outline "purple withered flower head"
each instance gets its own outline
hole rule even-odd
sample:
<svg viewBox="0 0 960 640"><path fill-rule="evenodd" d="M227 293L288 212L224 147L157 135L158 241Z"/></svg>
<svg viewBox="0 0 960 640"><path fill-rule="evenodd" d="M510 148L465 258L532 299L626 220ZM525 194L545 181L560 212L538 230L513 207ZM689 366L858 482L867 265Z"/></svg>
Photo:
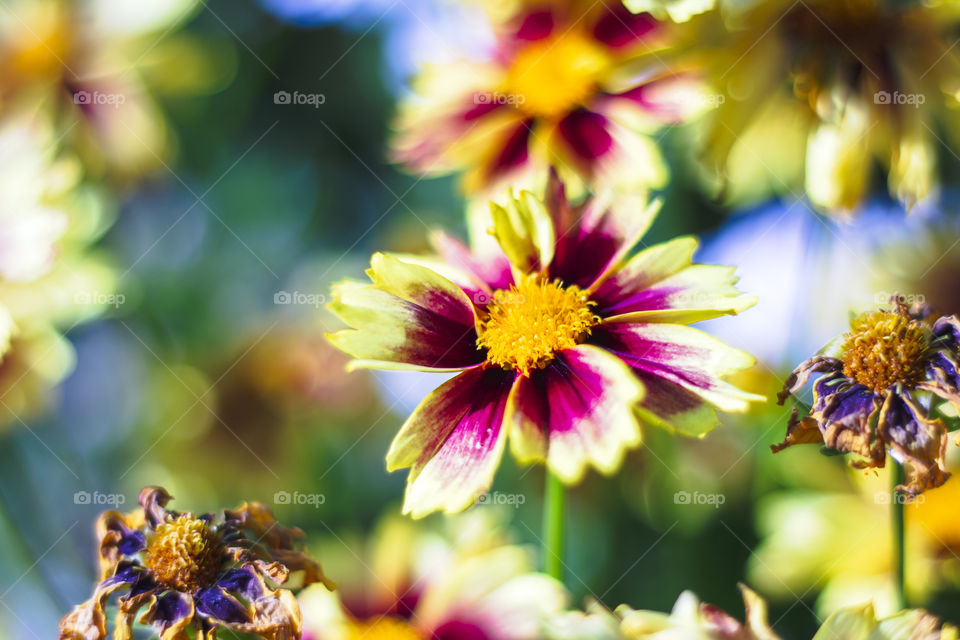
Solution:
<svg viewBox="0 0 960 640"><path fill-rule="evenodd" d="M91 599L75 608L60 623L60 640L102 640L108 637L105 604L114 592L126 590L117 600L118 609L113 638L131 639L134 617L142 610L139 622L152 625L162 640L184 640L191 623L199 639L214 639L219 626L273 640L290 640L301 636L301 612L292 591L279 588L293 572L303 572L303 585L321 581L331 589L318 564L293 546L303 535L302 531L277 524L267 506L254 502L217 514L179 513L165 508L172 497L161 487L146 487L137 498L141 508L127 514L111 510L102 514L97 523L101 579Z"/></svg>
<svg viewBox="0 0 960 640"><path fill-rule="evenodd" d="M789 423L785 440L771 447L775 453L794 444L821 443L832 449L858 456L852 464L859 468L883 468L888 450L908 467L907 483L897 488L911 496L941 485L949 478L945 463L947 428L943 419L936 416L940 404L947 403L960 410L958 363L960 359L960 321L954 316L937 317L924 305L907 306L894 295L892 309L864 313L851 321L851 331L832 343L822 353L800 364L787 380L779 398L780 404L806 384L813 373L823 374L813 383L814 403L810 415L800 419L795 408Z"/></svg>

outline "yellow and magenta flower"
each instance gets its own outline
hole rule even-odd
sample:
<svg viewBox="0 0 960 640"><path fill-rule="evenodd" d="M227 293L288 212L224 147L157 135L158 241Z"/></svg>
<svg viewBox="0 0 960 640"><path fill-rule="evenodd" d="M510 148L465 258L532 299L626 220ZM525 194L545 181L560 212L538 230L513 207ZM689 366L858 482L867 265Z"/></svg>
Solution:
<svg viewBox="0 0 960 640"><path fill-rule="evenodd" d="M576 179L661 186L667 174L654 143L643 134L664 123L682 120L696 103L690 91L693 85L689 75L670 71L657 53L669 39L670 24L657 21L649 14L631 14L619 0L584 1L534 0L524 2L496 25L496 47L486 62L462 61L425 70L414 87L419 96L411 100L401 114L395 145L395 158L418 172L432 175L465 169L464 186L468 192L524 182L532 175L541 175L548 165L560 167L565 180L571 184Z"/></svg>
<svg viewBox="0 0 960 640"><path fill-rule="evenodd" d="M695 19L691 39L694 47L703 47L709 78L726 99L718 106L705 152L732 182L731 191L763 185L776 191L803 189L816 205L831 212L846 213L861 205L870 192L871 176L879 165L886 173L889 193L909 208L936 188L938 135L945 128L955 128L960 86L960 59L953 47L959 16L955 3L872 0L812 0L804 2L755 0L743 3L719 2L716 10Z"/></svg>
<svg viewBox="0 0 960 640"><path fill-rule="evenodd" d="M859 468L884 467L888 449L898 462L908 466L907 484L898 488L911 496L941 485L949 478L945 457L948 440L946 423L937 414L938 403L949 403L955 409L960 409L960 323L955 316L936 317L923 305L908 307L895 297L893 310L866 312L851 322L851 331L829 345L823 353L804 362L789 376L779 397L780 404L804 386L814 373L822 374L813 385L814 403L811 414L800 419L795 408L789 423L785 440L772 448L775 453L794 444L821 443L832 449L857 455L852 464Z"/></svg>
<svg viewBox="0 0 960 640"><path fill-rule="evenodd" d="M302 572L302 583L327 582L318 564L293 546L304 533L278 524L264 505L257 503L244 504L235 510L224 510L221 515L180 513L164 508L172 497L161 487L146 487L139 495L140 509L125 515L114 510L103 513L97 523L101 579L92 598L64 617L60 624L60 640L105 640L108 636L105 608L107 599L116 591L127 590L119 599L113 638L131 638L135 616L143 608L140 623L151 624L162 640L184 639L192 623L198 638L213 640L219 627L272 639L301 637L301 612L293 592L275 586L285 584L292 572Z"/></svg>
<svg viewBox="0 0 960 640"><path fill-rule="evenodd" d="M746 611L746 625L714 605L701 602L693 592L687 591L681 593L669 614L656 611L633 609L627 605L620 605L613 613L595 602L590 602L584 612L572 611L552 619L546 627L546 640L668 640L672 639L693 640L780 640L767 623L767 606L765 601L745 585L740 585Z"/></svg>
<svg viewBox="0 0 960 640"><path fill-rule="evenodd" d="M562 584L550 577L534 572L531 552L488 533L500 524L495 517L469 518L448 532L439 532L408 519L384 520L369 541L369 553L358 557L350 547L351 570L346 571L336 593L315 585L298 595L303 610L304 640L519 640L539 638L545 622L568 607L568 595ZM477 536L470 529L480 529Z"/></svg>
<svg viewBox="0 0 960 640"><path fill-rule="evenodd" d="M702 602L690 591L682 593L669 614L653 611L632 609L623 604L612 613L593 602L585 612L569 612L548 622L546 639L554 640L781 640L768 621L767 601L742 583L740 589L744 600L745 623L712 604ZM908 609L886 618L878 618L871 604L841 608L829 615L815 635L813 640L957 640L957 629L921 609Z"/></svg>
<svg viewBox="0 0 960 640"><path fill-rule="evenodd" d="M722 377L755 364L751 357L685 324L742 311L756 301L737 292L733 267L690 264L697 240L686 237L650 247L628 258L651 221L656 210L630 198L612 205L597 197L573 206L555 174L551 174L544 202L526 191L506 206L491 205L493 241L476 234L472 249L441 233L434 237L439 257L401 257L376 253L368 272L373 284L347 282L337 286L331 309L352 328L330 335L331 342L355 358L354 366L460 372L431 393L402 426L387 455L388 470L410 467L404 511L418 517L440 508L450 513L464 509L490 486L509 435L512 453L522 462L543 462L566 483L578 482L589 464L607 474L617 471L626 450L641 444L640 421L699 436L717 424L715 409L744 411L748 401L762 399L723 382Z"/></svg>

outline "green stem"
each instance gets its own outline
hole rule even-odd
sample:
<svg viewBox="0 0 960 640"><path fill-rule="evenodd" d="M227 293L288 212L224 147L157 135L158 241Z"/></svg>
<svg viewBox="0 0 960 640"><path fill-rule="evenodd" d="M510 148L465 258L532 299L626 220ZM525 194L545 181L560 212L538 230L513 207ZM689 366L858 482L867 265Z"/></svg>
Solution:
<svg viewBox="0 0 960 640"><path fill-rule="evenodd" d="M544 499L543 522L543 533L542 537L544 570L550 576L562 582L563 578L564 538L564 487L561 480L548 470L546 472Z"/></svg>
<svg viewBox="0 0 960 640"><path fill-rule="evenodd" d="M895 610L899 611L907 606L907 601L905 587L905 551L904 518L904 495L897 490L897 486L904 482L904 466L892 460L893 466L891 492L891 516L893 536L893 554Z"/></svg>

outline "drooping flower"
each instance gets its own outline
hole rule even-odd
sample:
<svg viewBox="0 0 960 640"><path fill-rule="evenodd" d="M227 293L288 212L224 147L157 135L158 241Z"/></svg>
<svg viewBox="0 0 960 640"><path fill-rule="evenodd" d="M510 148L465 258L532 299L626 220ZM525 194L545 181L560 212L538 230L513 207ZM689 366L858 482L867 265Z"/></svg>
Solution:
<svg viewBox="0 0 960 640"><path fill-rule="evenodd" d="M895 296L892 309L864 313L851 321L851 331L826 347L822 353L800 364L787 380L779 397L780 404L804 386L814 373L823 374L813 383L814 403L811 415L799 419L796 408L789 422L785 441L771 447L775 453L794 444L821 443L832 449L857 455L852 464L859 468L884 467L887 451L908 468L907 483L898 488L912 496L943 484L950 475L946 467L947 428L942 418L937 416L937 404L947 402L960 410L960 321L954 316L936 317L923 305L916 304L909 308Z"/></svg>
<svg viewBox="0 0 960 640"><path fill-rule="evenodd" d="M744 585L740 585L746 612L745 624L716 606L700 602L692 592L682 593L669 614L654 611L634 610L623 604L612 613L594 603L585 613L571 612L555 619L547 626L547 639L555 640L781 640L768 622L767 604L759 595ZM938 618L920 609L908 609L886 618L877 618L871 604L839 609L828 617L814 636L815 640L956 640L957 628L942 623Z"/></svg>
<svg viewBox="0 0 960 640"><path fill-rule="evenodd" d="M321 581L330 588L318 564L293 546L304 533L278 524L262 503L245 503L235 510L224 510L220 516L176 512L164 508L172 497L161 487L147 487L138 495L141 508L126 515L116 511L103 512L97 523L101 577L92 598L64 617L60 624L60 640L103 640L108 637L105 604L114 592L128 590L118 598L114 637L130 639L136 614L145 608L138 621L152 625L162 640L183 640L192 623L198 638L215 639L218 627L259 636L271 640L289 640L301 637L301 613L293 592L280 588L294 572L302 572L303 585Z"/></svg>
<svg viewBox="0 0 960 640"><path fill-rule="evenodd" d="M392 518L382 521L373 536L361 542L359 553L351 543L343 573L336 593L317 585L304 590L298 597L303 610L304 640L529 640L541 637L542 624L568 607L568 595L562 584L548 576L535 572L531 550L508 543L504 536L490 535L503 523L500 518L485 515L486 509L469 513L459 522L449 522L447 532L410 519ZM347 543L338 540L336 546L342 550Z"/></svg>
<svg viewBox="0 0 960 640"><path fill-rule="evenodd" d="M578 181L663 185L667 171L652 140L645 135L664 123L679 121L698 107L691 75L670 69L659 52L668 44L670 24L655 20L650 14L630 14L619 0L583 1L525 0L507 16L495 17L495 47L485 62L467 61L427 68L415 82L416 96L402 110L394 143L396 159L419 173L433 175L465 170L464 187L469 192L515 184L528 184L532 176L542 176L547 165L559 167L564 180L574 187Z"/></svg>
<svg viewBox="0 0 960 640"><path fill-rule="evenodd" d="M960 87L960 59L953 47L959 14L949 2L888 2L884 0L813 0L804 2L753 0L746 2L718 2L718 9L693 19L690 35L708 68L707 76L725 98L717 109L704 150L715 166L729 178L732 192L759 186L779 192L803 190L817 206L835 213L848 213L863 203L871 188L871 176L879 166L886 174L889 193L908 208L932 192L939 182L936 155L944 128L955 128L954 112Z"/></svg>
<svg viewBox="0 0 960 640"><path fill-rule="evenodd" d="M388 470L410 467L404 510L417 518L437 509L461 511L489 487L509 436L512 452L522 463L543 462L565 483L577 483L590 465L607 474L617 471L626 450L641 444L641 421L699 437L718 422L713 407L735 412L762 398L743 392L721 378L753 364L753 358L685 324L742 311L756 301L737 292L733 267L690 264L697 240L685 236L627 256L651 222L655 209L627 197L612 204L593 197L574 207L555 174L551 175L544 202L526 191L505 206L491 205L491 219L474 221L475 228L491 226L496 242L475 233L471 248L442 233L433 237L440 256L418 257L375 254L368 272L373 284L346 282L336 288L331 310L352 327L329 336L331 341L356 359L353 366L460 372L431 393L402 426L387 455Z"/></svg>

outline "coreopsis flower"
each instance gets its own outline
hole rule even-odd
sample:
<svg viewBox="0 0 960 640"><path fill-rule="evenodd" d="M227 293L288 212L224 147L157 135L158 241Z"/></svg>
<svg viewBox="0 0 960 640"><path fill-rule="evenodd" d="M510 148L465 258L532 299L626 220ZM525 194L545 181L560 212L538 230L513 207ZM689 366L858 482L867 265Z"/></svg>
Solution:
<svg viewBox="0 0 960 640"><path fill-rule="evenodd" d="M670 613L632 609L623 604L612 613L593 603L585 613L571 612L548 622L546 637L551 640L781 640L768 622L767 605L763 598L744 585L740 585L745 605L745 623L715 606L701 602L691 591L681 594ZM943 623L936 617L921 609L907 609L887 618L878 618L871 604L841 608L829 616L813 637L818 640L956 640L957 628Z"/></svg>
<svg viewBox="0 0 960 640"><path fill-rule="evenodd" d="M686 325L702 319L740 312L756 302L735 289L734 267L690 264L697 242L689 236L647 248L632 257L627 256L651 222L655 209L631 198L609 203L593 197L574 207L555 174L551 175L544 202L526 191L503 207L493 203L489 218L474 226L489 227L496 241L475 234L472 249L443 233L433 237L439 256L417 257L374 254L368 274L373 283L346 282L335 288L331 310L352 327L331 335L329 340L356 359L354 366L459 372L429 395L402 426L387 455L388 470L411 467L403 510L418 517L439 509L454 513L467 507L490 486L509 436L512 453L523 463L544 462L564 483L578 483L589 465L607 474L617 471L626 450L641 444L641 421L699 437L717 423L714 408L737 412L759 397L737 389L721 378L755 363L750 356Z"/></svg>
<svg viewBox="0 0 960 640"><path fill-rule="evenodd" d="M369 540L349 545L348 562L336 593L317 585L306 589L298 595L303 612L304 640L530 640L541 637L540 630L547 620L568 607L568 596L562 584L551 577L534 572L533 554L526 548L510 544L501 536L489 535L502 523L497 517L474 517L452 525L450 531L438 531L420 522L397 518L383 521ZM341 553L347 543L337 541Z"/></svg>
<svg viewBox="0 0 960 640"><path fill-rule="evenodd" d="M871 188L871 176L879 166L885 173L890 194L908 207L931 193L938 183L936 155L942 128L953 126L960 79L960 61L953 47L959 14L949 2L888 2L884 0L811 0L806 2L755 0L747 2L719 2L716 10L694 19L691 41L699 47L713 83L723 96L705 145L706 154L731 181L732 191L761 185L765 190L786 191L803 190L817 206L835 213L848 213L863 203Z"/></svg>
<svg viewBox="0 0 960 640"><path fill-rule="evenodd" d="M960 361L960 322L955 316L935 317L924 305L916 304L909 308L895 296L892 309L867 312L852 320L850 332L828 345L822 353L800 364L788 378L779 397L780 404L805 385L813 373L823 374L813 383L814 403L811 415L799 419L796 408L789 422L785 441L771 447L775 453L794 444L820 443L838 451L855 454L852 464L858 468L884 467L887 451L907 467L907 483L898 488L911 496L942 485L950 475L946 468L947 428L942 418L936 416L937 403L948 402L955 408L960 408L958 365Z"/></svg>
<svg viewBox="0 0 960 640"><path fill-rule="evenodd" d="M631 14L619 0L584 1L530 0L495 18L495 46L485 61L465 61L428 68L415 80L415 96L402 109L395 141L395 158L415 171L429 175L465 170L463 185L468 192L520 183L542 174L548 165L560 167L565 180L660 186L666 181L666 170L654 143L645 135L664 123L679 121L698 107L692 76L668 68L658 52L668 44L670 25L645 14Z"/></svg>
<svg viewBox="0 0 960 640"><path fill-rule="evenodd" d="M192 624L197 638L214 639L220 627L273 640L300 639L302 613L291 590L280 588L294 572L302 572L303 585L326 581L318 564L293 546L304 533L278 524L264 504L247 502L234 510L224 510L220 515L180 513L165 508L171 497L162 487L146 487L138 497L141 508L126 515L112 510L101 514L97 526L101 579L92 597L60 621L60 640L103 640L108 637L105 604L113 593L126 590L118 599L114 638L131 638L135 616L143 609L139 622L152 625L162 640L178 640L186 638Z"/></svg>
<svg viewBox="0 0 960 640"><path fill-rule="evenodd" d="M682 592L669 614L655 611L635 610L623 604L612 613L593 601L589 604L585 612L569 612L550 621L546 627L548 640L665 640L676 638L687 640L779 640L768 624L766 602L745 585L740 585L746 609L746 625L714 605L701 602L691 591Z"/></svg>

